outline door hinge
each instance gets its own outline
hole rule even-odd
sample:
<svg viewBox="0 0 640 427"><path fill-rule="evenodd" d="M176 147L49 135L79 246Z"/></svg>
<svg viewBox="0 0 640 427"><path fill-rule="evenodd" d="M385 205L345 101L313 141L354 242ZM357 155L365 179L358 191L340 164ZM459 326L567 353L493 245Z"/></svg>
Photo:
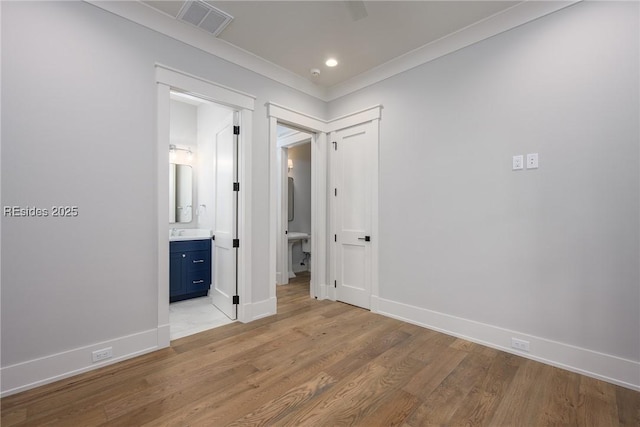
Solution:
<svg viewBox="0 0 640 427"><path fill-rule="evenodd" d="M334 234L334 242L337 242L337 234Z"/></svg>
<svg viewBox="0 0 640 427"><path fill-rule="evenodd" d="M232 247L235 248L239 248L239 239L233 239Z"/></svg>
<svg viewBox="0 0 640 427"><path fill-rule="evenodd" d="M334 151L337 151L337 143L338 142L334 141L332 143L334 146Z"/></svg>
<svg viewBox="0 0 640 427"><path fill-rule="evenodd" d="M234 295L232 301L233 304L235 305L239 304L239 295Z"/></svg>
<svg viewBox="0 0 640 427"><path fill-rule="evenodd" d="M337 288L337 280L334 280L334 288Z"/></svg>
<svg viewBox="0 0 640 427"><path fill-rule="evenodd" d="M240 126L234 126L233 129L233 134L235 135L239 135L240 133Z"/></svg>
<svg viewBox="0 0 640 427"><path fill-rule="evenodd" d="M334 196L337 196L337 188L334 188Z"/></svg>
<svg viewBox="0 0 640 427"><path fill-rule="evenodd" d="M240 190L240 186L239 182L234 182L233 185L233 191L237 191L236 192Z"/></svg>

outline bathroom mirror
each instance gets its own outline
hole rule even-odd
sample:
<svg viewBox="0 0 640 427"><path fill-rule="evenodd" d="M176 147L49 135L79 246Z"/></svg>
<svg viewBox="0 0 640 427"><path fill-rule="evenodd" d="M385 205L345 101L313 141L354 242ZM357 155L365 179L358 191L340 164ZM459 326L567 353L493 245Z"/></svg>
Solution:
<svg viewBox="0 0 640 427"><path fill-rule="evenodd" d="M294 181L292 177L288 177L288 220L289 222L293 221L294 217Z"/></svg>
<svg viewBox="0 0 640 427"><path fill-rule="evenodd" d="M188 223L192 221L193 215L193 176L192 167L188 165L170 163L169 182L169 223Z"/></svg>

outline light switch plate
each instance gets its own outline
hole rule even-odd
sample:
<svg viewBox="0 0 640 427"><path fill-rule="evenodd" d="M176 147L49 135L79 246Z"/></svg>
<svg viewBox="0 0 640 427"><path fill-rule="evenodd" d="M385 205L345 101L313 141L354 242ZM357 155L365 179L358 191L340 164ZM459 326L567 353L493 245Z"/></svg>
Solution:
<svg viewBox="0 0 640 427"><path fill-rule="evenodd" d="M527 164L527 169L537 169L538 167L538 153L529 153L531 154L527 154L527 161L526 166Z"/></svg>
<svg viewBox="0 0 640 427"><path fill-rule="evenodd" d="M517 156L513 156L512 163L512 170L522 170L523 168L524 159L523 155L515 155Z"/></svg>

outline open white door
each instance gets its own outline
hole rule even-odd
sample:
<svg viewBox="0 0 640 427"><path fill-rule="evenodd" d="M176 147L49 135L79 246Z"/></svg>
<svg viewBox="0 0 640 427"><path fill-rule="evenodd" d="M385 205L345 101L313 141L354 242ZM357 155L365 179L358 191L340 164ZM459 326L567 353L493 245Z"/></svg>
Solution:
<svg viewBox="0 0 640 427"><path fill-rule="evenodd" d="M372 250L371 243L373 228L373 206L374 158L377 142L372 122L362 124L337 131L332 134L333 170L332 188L334 224L334 283L336 290L336 299L350 304L369 309L371 305L372 283Z"/></svg>
<svg viewBox="0 0 640 427"><path fill-rule="evenodd" d="M213 304L234 321L237 317L237 302L233 300L237 294L237 241L237 231L238 193L236 185L238 174L238 137L234 131L234 122L230 121L217 132L215 142L215 211L213 283L210 292Z"/></svg>

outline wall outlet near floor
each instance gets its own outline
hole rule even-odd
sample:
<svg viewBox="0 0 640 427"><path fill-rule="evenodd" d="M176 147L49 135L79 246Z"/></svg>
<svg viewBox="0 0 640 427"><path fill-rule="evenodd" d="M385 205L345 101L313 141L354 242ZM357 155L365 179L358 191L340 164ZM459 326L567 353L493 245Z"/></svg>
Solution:
<svg viewBox="0 0 640 427"><path fill-rule="evenodd" d="M112 347L108 347L100 350L93 351L92 354L92 359L94 363L97 362L111 358L113 355L112 351Z"/></svg>
<svg viewBox="0 0 640 427"><path fill-rule="evenodd" d="M512 338L511 341L511 347L518 350L529 352L530 348L529 345L529 341L522 340L514 338Z"/></svg>

